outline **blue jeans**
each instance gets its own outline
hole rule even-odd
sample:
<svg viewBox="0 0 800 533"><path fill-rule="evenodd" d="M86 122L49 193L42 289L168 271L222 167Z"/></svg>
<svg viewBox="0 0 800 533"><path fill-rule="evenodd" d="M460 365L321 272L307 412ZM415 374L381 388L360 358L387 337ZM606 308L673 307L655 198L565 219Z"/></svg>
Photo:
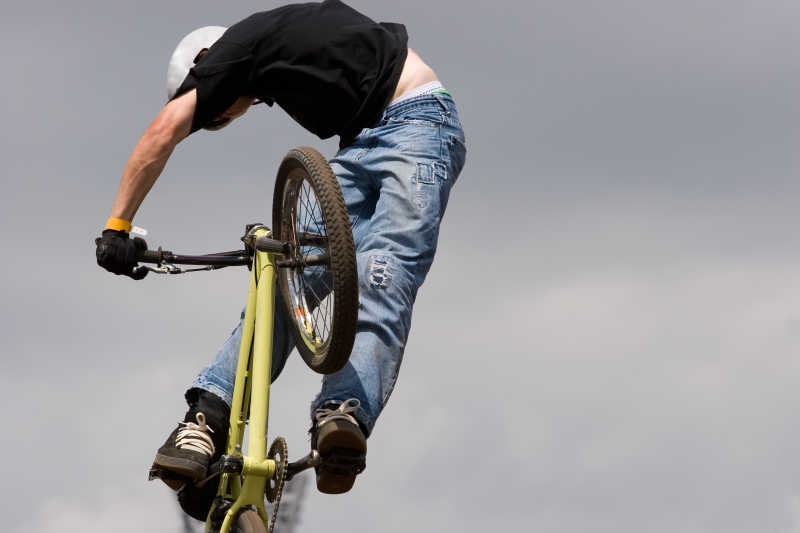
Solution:
<svg viewBox="0 0 800 533"><path fill-rule="evenodd" d="M371 432L395 385L410 329L412 310L416 295L430 268L436 251L439 229L451 190L465 162L466 151L464 135L453 100L448 94L427 94L387 107L378 123L361 131L352 144L340 150L329 163L338 179L351 220L356 252L359 283L359 306L356 339L348 362L342 370L324 377L321 391L311 405L312 419L314 410L326 403L339 403L350 398L359 398L362 407L354 414L367 431ZM191 385L216 394L230 404L242 330L241 321L210 364L202 370ZM293 346L287 320L280 311L275 317L272 368L273 381L279 375ZM278 300L275 308L282 310L283 304Z"/></svg>

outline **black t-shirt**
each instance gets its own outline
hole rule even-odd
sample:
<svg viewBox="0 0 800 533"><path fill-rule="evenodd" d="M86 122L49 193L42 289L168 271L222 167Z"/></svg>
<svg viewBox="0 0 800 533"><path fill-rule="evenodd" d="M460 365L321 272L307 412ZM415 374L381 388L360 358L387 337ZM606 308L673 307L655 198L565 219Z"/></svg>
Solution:
<svg viewBox="0 0 800 533"><path fill-rule="evenodd" d="M271 105L274 101L306 129L324 139L339 134L344 147L363 128L373 124L393 95L406 57L408 37L404 25L391 23L376 23L338 0L326 0L320 3L294 4L255 14L230 27L191 70L177 92L175 97L192 89L197 89L197 105L193 119L192 132L204 127L224 112L241 96L255 96Z"/></svg>

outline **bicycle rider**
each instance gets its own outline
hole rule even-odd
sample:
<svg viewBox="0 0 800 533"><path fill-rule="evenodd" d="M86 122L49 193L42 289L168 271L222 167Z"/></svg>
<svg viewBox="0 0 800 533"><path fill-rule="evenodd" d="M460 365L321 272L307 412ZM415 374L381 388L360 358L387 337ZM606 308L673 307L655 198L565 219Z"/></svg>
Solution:
<svg viewBox="0 0 800 533"><path fill-rule="evenodd" d="M340 184L352 223L359 280L359 317L356 338L348 364L338 372L324 377L322 388L311 406L312 444L324 458L317 470L317 488L324 493L346 493L365 464L366 442L395 385L410 327L413 302L435 256L439 227L451 189L463 166L466 152L464 136L452 97L442 86L433 70L409 47L405 26L394 23L377 23L338 0L326 0L320 3L293 4L251 15L229 28L207 27L193 31L180 42L170 61L167 80L168 102L141 136L127 162L107 224L97 243L97 264L114 273L136 278L136 243L129 236L133 217L180 140L201 129L218 130L248 110L253 103L277 104L302 126L323 139L339 134L340 149L330 162ZM162 479L177 492L184 510L203 521L215 488L203 492L191 483L205 477L207 466L224 452L241 327L241 321L209 366L202 369L185 395L190 410L157 453L153 466L170 473ZM276 316L272 379L279 374L293 345L280 312ZM343 468L337 454L357 459L352 466Z"/></svg>

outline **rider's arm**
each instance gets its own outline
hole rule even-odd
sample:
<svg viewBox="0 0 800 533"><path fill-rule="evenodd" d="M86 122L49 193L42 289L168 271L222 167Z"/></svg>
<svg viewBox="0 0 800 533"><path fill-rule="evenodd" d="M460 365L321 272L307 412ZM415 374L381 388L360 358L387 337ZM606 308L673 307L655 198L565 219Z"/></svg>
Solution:
<svg viewBox="0 0 800 533"><path fill-rule="evenodd" d="M175 146L190 133L197 99L197 90L191 90L168 103L148 127L136 145L124 169L118 192L110 214L112 218L131 221L143 200L161 173Z"/></svg>

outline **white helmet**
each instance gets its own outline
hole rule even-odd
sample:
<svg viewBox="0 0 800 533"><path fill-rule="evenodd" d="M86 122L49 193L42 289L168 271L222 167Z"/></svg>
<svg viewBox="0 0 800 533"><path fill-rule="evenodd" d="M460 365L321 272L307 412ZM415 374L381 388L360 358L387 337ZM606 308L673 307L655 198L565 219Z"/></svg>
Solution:
<svg viewBox="0 0 800 533"><path fill-rule="evenodd" d="M219 26L206 26L192 31L181 40L175 49L170 59L167 72L166 87L169 101L173 98L195 62L199 53L205 48L210 48L228 28Z"/></svg>

